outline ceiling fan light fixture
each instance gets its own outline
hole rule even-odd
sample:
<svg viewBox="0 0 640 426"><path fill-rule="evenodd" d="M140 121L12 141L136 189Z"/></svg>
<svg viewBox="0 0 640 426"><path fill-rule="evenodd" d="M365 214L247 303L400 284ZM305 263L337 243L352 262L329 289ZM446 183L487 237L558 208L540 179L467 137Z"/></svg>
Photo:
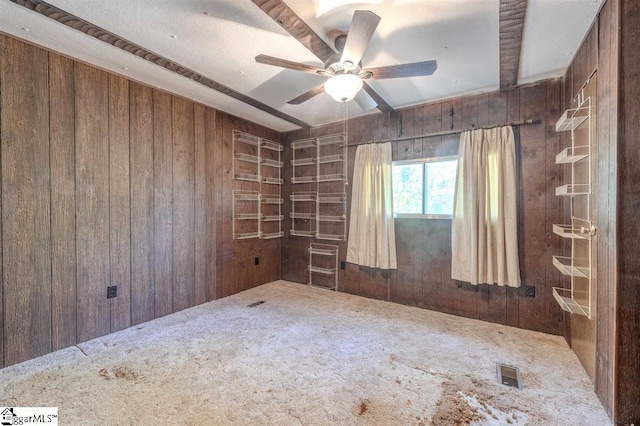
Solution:
<svg viewBox="0 0 640 426"><path fill-rule="evenodd" d="M332 77L324 84L324 89L336 102L347 102L353 99L363 86L363 81L359 76L347 73L345 74L339 74Z"/></svg>

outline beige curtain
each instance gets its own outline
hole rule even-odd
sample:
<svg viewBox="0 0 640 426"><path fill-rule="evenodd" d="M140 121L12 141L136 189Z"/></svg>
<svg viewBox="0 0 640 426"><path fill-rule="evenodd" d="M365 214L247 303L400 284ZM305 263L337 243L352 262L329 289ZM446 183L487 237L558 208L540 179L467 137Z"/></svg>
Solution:
<svg viewBox="0 0 640 426"><path fill-rule="evenodd" d="M452 278L474 284L484 283L520 287L520 278L518 252L516 197L515 142L512 127L507 127L468 131L461 134L454 205L452 237Z"/></svg>
<svg viewBox="0 0 640 426"><path fill-rule="evenodd" d="M355 159L347 255L347 262L373 268L388 269L397 269L395 241L395 233L392 202L392 153L391 142L382 144L370 144L357 146Z"/></svg>

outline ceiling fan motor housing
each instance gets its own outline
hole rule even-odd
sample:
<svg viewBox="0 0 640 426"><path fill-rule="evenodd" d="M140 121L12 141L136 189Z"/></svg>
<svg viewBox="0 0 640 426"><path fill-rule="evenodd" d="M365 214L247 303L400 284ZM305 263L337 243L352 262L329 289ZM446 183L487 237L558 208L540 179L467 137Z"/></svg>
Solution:
<svg viewBox="0 0 640 426"><path fill-rule="evenodd" d="M362 69L362 63L354 64L350 62L341 62L342 53L336 53L329 58L325 63L325 68L330 74L334 75L342 73L348 73L359 74Z"/></svg>

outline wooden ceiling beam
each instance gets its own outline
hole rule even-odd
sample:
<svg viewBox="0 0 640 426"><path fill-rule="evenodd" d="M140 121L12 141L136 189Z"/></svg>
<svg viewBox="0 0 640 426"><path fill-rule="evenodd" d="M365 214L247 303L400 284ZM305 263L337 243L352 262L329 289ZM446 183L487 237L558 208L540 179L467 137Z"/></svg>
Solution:
<svg viewBox="0 0 640 426"><path fill-rule="evenodd" d="M317 34L282 0L251 0L257 6L265 13L324 63L336 52Z"/></svg>
<svg viewBox="0 0 640 426"><path fill-rule="evenodd" d="M128 52L177 74L190 79L209 88L219 92L278 118L301 127L306 128L312 127L303 121L282 112L216 81L167 58L157 54L83 19L40 0L9 0L14 3L97 39L103 42Z"/></svg>
<svg viewBox="0 0 640 426"><path fill-rule="evenodd" d="M500 90L506 90L517 87L523 33L525 16L526 12L527 0L500 0L499 9L499 37L500 59Z"/></svg>

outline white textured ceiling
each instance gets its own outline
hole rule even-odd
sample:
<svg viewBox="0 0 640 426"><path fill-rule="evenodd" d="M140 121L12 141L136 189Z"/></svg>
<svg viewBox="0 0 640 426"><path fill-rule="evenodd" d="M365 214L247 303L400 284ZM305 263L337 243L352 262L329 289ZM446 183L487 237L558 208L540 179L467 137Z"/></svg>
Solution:
<svg viewBox="0 0 640 426"><path fill-rule="evenodd" d="M51 4L294 117L315 126L342 119L343 109L324 92L301 105L289 105L285 102L324 82L322 77L256 63L253 58L260 53L312 65L323 66L319 60L249 0L47 0ZM362 59L364 68L436 59L439 67L433 76L370 81L370 85L395 109L451 97L496 90L499 86L499 0L284 0L322 38L332 29L348 30L354 9L369 9L383 18ZM294 130L297 126L178 75L6 0L0 0L0 30L83 61L281 131ZM529 0L525 21L519 78L519 84L562 75L591 24L603 0ZM349 102L349 116L369 114L375 111L362 111L355 102Z"/></svg>

